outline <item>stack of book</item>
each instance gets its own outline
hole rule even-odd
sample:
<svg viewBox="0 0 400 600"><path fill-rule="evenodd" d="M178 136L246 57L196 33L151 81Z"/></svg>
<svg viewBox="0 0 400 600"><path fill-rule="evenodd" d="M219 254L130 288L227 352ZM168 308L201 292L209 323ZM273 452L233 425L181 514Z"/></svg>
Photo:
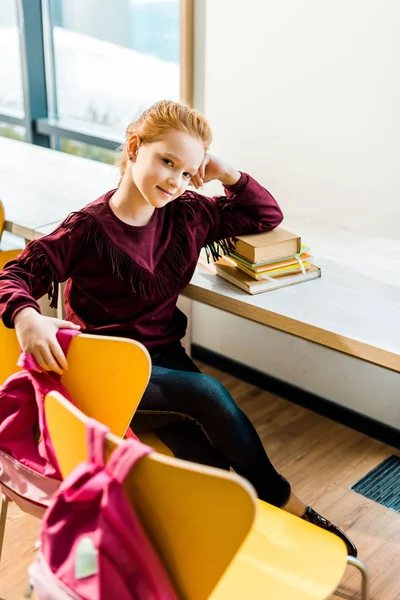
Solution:
<svg viewBox="0 0 400 600"><path fill-rule="evenodd" d="M251 294L255 294L280 288L315 279L321 277L321 270L311 262L313 258L309 249L301 244L301 238L281 227L279 227L271 231L254 235L238 236L235 240L235 250L226 257L221 258L215 264L216 273L240 288Z"/></svg>

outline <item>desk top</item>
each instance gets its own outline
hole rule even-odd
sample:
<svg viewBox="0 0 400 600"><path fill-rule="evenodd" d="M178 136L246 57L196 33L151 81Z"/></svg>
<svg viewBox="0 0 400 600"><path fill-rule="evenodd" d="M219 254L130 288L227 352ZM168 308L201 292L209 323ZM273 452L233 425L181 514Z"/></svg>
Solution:
<svg viewBox="0 0 400 600"><path fill-rule="evenodd" d="M315 263L323 269L321 279L254 296L249 295L208 271L198 269L184 294L188 297L329 347L400 373L400 239L364 237L343 228L331 227L328 223L306 221L303 215L290 215L285 218L284 226L302 236L303 241L310 246L315 258ZM118 175L115 167L0 137L0 197L6 208L6 229L29 240L38 238L52 231L72 211L80 208L116 185Z"/></svg>
<svg viewBox="0 0 400 600"><path fill-rule="evenodd" d="M28 240L34 239L43 227L51 223L60 223L71 212L79 209L114 187L116 187L118 172L115 167L83 158L21 142L0 137L0 198L5 206L6 214L5 229Z"/></svg>
<svg viewBox="0 0 400 600"><path fill-rule="evenodd" d="M295 335L400 373L400 260L400 240L366 238L345 230L332 227L323 223L302 223L299 216L285 219L285 227L300 234L306 244L310 245L316 263L323 270L321 279L252 296L200 266L185 292L187 297Z"/></svg>

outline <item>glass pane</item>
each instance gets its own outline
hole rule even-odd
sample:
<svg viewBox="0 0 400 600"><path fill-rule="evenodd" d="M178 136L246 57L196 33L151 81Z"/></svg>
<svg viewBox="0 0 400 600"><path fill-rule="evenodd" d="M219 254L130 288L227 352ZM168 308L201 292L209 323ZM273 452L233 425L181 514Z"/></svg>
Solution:
<svg viewBox="0 0 400 600"><path fill-rule="evenodd" d="M114 165L116 164L116 152L107 149L73 140L61 138L61 151L78 156L87 158Z"/></svg>
<svg viewBox="0 0 400 600"><path fill-rule="evenodd" d="M19 34L17 22L17 9L15 0L1 0L0 5L0 107L0 111L5 112L9 111L23 115L24 108L23 104L23 92L21 70L19 40Z"/></svg>
<svg viewBox="0 0 400 600"><path fill-rule="evenodd" d="M22 141L25 139L25 128L20 126L15 126L4 122L0 122L0 136L9 138Z"/></svg>
<svg viewBox="0 0 400 600"><path fill-rule="evenodd" d="M50 27L54 58L56 102L55 117L73 123L75 127L81 123L99 124L113 130L118 138L123 137L128 124L152 103L163 98L179 100L179 0L80 0L50 0Z"/></svg>

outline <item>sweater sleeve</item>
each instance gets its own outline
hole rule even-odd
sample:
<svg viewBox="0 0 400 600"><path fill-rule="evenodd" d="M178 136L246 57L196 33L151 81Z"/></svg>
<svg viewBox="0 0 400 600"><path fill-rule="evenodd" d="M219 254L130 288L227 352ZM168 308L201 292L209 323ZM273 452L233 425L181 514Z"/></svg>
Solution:
<svg viewBox="0 0 400 600"><path fill-rule="evenodd" d="M225 187L225 196L209 198L196 194L198 201L197 237L200 242L200 246L208 246L212 248L214 242L219 242L240 235L252 234L271 230L278 226L283 220L283 214L277 202L270 193L248 174L242 173L238 182L234 185Z"/></svg>
<svg viewBox="0 0 400 600"><path fill-rule="evenodd" d="M53 232L39 240L30 242L17 258L7 263L0 273L0 315L6 327L12 328L15 316L22 308L33 307L40 313L39 304L35 301L47 293L51 307L56 307L58 299L58 285L69 277L73 268L86 228L84 213L73 213Z"/></svg>

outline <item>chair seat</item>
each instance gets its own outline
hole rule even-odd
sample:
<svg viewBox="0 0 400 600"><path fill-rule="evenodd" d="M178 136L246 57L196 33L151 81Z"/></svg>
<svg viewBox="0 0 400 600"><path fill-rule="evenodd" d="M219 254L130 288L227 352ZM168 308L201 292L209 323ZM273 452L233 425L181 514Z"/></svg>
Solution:
<svg viewBox="0 0 400 600"><path fill-rule="evenodd" d="M210 600L231 600L247 598L254 600L264 600L268 598L276 600L323 600L333 592L342 576L347 564L347 553L345 545L338 537L277 508L259 500L256 520L251 531L234 559L210 597Z"/></svg>
<svg viewBox="0 0 400 600"><path fill-rule="evenodd" d="M146 433L141 433L137 435L137 436L142 443L147 445L153 448L157 452L169 456L174 457L173 453L170 450L157 436L154 432L148 432Z"/></svg>

